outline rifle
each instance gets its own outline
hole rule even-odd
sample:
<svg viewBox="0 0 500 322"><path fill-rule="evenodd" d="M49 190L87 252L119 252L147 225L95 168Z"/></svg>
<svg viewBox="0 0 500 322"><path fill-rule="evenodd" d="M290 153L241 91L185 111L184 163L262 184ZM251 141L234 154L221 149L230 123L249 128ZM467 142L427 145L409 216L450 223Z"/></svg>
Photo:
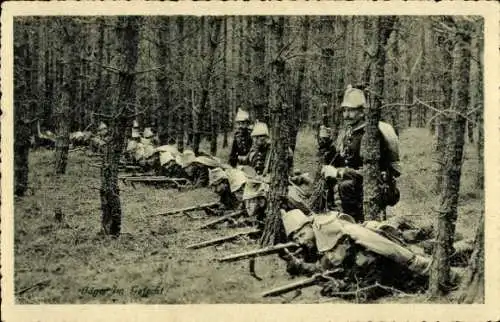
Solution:
<svg viewBox="0 0 500 322"><path fill-rule="evenodd" d="M262 297L266 297L277 296L287 293L294 290L300 289L314 285L319 281L323 279L328 280L334 279L325 275L327 275L335 273L342 270L338 268L334 270L329 270L322 273L317 273L310 277L285 285L272 289L261 294Z"/></svg>
<svg viewBox="0 0 500 322"><path fill-rule="evenodd" d="M219 205L219 202L210 202L212 203L208 203L189 207L178 209L171 210L161 213L157 215L166 216L173 215L181 213L186 213L199 210L204 210L210 208L212 208Z"/></svg>
<svg viewBox="0 0 500 322"><path fill-rule="evenodd" d="M189 245L185 248L190 249L197 249L206 247L219 244L236 239L236 238L248 235L256 234L262 232L258 229L251 229L253 230L249 230L241 232L236 233L232 235L227 236L214 239L194 244Z"/></svg>
<svg viewBox="0 0 500 322"><path fill-rule="evenodd" d="M211 220L208 222L200 226L198 229L203 229L214 226L215 225L219 223L221 223L227 220L244 214L245 212L245 210L238 210L222 216L218 218Z"/></svg>
<svg viewBox="0 0 500 322"><path fill-rule="evenodd" d="M245 252L231 255L218 259L219 262L230 262L237 261L250 258L254 258L268 255L277 253L281 250L288 248L295 247L299 247L299 245L290 241L289 243L279 244L263 248Z"/></svg>

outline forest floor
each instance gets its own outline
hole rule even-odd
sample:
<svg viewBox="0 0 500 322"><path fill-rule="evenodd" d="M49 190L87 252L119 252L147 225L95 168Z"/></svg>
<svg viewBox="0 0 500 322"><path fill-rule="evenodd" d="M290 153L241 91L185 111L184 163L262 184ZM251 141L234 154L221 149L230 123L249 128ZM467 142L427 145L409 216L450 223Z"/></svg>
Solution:
<svg viewBox="0 0 500 322"><path fill-rule="evenodd" d="M53 152L42 150L30 153L30 184L35 194L15 200L15 280L16 302L20 304L51 303L145 303L154 304L219 303L302 303L345 302L338 299L321 297L317 286L305 288L300 296L293 298L294 292L275 298L260 298L260 292L291 282L286 273L284 262L275 255L257 259L256 271L263 281L256 280L249 274L248 261L232 263L218 263L212 259L225 255L255 248L255 244L246 240L195 250L184 249L186 245L229 234L229 229L197 230L197 226L206 220L199 212L201 220L187 217L165 217L156 215L163 211L217 200L216 195L207 188L180 192L173 190L159 189L138 184L135 189L131 186L120 184L123 215L121 236L115 240L100 235L99 169L90 165L97 162L82 151L70 153L66 176L53 176ZM398 183L401 190L401 202L395 207L389 209L389 216L400 214L412 216L416 223L432 221L436 213L433 209L439 205L438 195L430 190L435 180L432 172L433 164L431 153L433 139L427 129L406 129L401 135L401 153L404 172ZM484 203L484 192L476 190L477 156L474 144L467 144L463 166L457 231L466 238L474 236L477 220ZM297 152L295 156L296 168L306 171L314 170L316 145L311 133L301 132L298 139ZM428 301L424 293L410 296L387 297L376 301L380 303L422 303ZM65 215L65 224L54 221L55 207L60 207ZM218 156L227 160L228 149L219 148ZM455 297L452 293L443 302L453 302Z"/></svg>

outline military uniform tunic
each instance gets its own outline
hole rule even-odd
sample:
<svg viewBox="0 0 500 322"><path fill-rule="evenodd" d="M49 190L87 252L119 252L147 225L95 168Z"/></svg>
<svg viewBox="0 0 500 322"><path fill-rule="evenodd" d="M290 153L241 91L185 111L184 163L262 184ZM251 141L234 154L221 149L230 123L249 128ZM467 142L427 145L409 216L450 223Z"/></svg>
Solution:
<svg viewBox="0 0 500 322"><path fill-rule="evenodd" d="M238 163L238 156L246 156L249 152L252 146L253 141L250 134L250 130L246 128L242 128L235 131L234 138L230 154L229 160L229 164L234 168Z"/></svg>

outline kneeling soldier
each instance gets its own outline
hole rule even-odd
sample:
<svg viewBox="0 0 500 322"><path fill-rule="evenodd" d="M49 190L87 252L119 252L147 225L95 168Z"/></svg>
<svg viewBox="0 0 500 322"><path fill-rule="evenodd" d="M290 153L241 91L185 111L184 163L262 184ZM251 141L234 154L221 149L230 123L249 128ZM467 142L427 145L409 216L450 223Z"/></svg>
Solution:
<svg viewBox="0 0 500 322"><path fill-rule="evenodd" d="M362 184L363 178L360 170L364 167L360 151L362 138L365 132L366 123L364 117L363 108L368 104L363 91L349 86L345 93L342 104L344 120L347 126L341 130L335 144L330 147L335 156L332 160L330 165L323 166L322 173L327 180L337 180L337 189L340 199L343 212L348 214L355 218L358 223L362 220L363 188ZM400 176L399 157L399 140L392 126L383 122L379 122L378 126L380 133L380 168L382 175L380 179L382 186L382 195L379 201L382 208L395 205L399 200L400 196L394 179Z"/></svg>

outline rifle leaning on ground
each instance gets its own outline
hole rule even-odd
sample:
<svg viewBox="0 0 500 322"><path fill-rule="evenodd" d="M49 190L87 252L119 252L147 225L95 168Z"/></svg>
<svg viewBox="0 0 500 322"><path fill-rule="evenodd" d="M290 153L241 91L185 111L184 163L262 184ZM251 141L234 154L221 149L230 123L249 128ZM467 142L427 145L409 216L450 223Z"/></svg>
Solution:
<svg viewBox="0 0 500 322"><path fill-rule="evenodd" d="M275 288L265 292L260 295L263 297L267 297L278 296L295 290L300 289L307 287L312 286L323 280L328 281L334 280L333 278L327 275L333 274L341 270L340 268L333 270L329 270L322 273L317 273L310 277Z"/></svg>
<svg viewBox="0 0 500 322"><path fill-rule="evenodd" d="M182 213L183 214L199 210L203 210L206 211L206 209L210 209L216 207L217 207L221 204L218 202L210 202L212 203L208 203L189 207L171 210L157 214L158 215L164 216L168 216Z"/></svg>
<svg viewBox="0 0 500 322"><path fill-rule="evenodd" d="M179 190L188 186L190 182L188 179L182 178L172 178L164 176L146 176L132 176L124 177L120 178L125 184L130 182L135 189L134 183L163 183L172 184L175 188L179 189Z"/></svg>
<svg viewBox="0 0 500 322"><path fill-rule="evenodd" d="M251 229L253 230L249 230L236 233L231 235L218 238L198 243L189 245L185 248L190 249L197 249L207 247L224 243L224 242L233 240L244 236L259 234L262 231L258 229Z"/></svg>
<svg viewBox="0 0 500 322"><path fill-rule="evenodd" d="M199 229L203 229L207 228L212 227L215 225L226 221L242 215L247 211L243 210L238 210L222 216L218 218L211 220L197 228Z"/></svg>
<svg viewBox="0 0 500 322"><path fill-rule="evenodd" d="M217 259L220 262L232 262L241 260L254 258L268 255L275 254L279 252L284 249L291 248L296 248L300 246L298 244L291 242L287 242L289 243L278 244L271 246L267 247L236 254L229 255L225 257Z"/></svg>

